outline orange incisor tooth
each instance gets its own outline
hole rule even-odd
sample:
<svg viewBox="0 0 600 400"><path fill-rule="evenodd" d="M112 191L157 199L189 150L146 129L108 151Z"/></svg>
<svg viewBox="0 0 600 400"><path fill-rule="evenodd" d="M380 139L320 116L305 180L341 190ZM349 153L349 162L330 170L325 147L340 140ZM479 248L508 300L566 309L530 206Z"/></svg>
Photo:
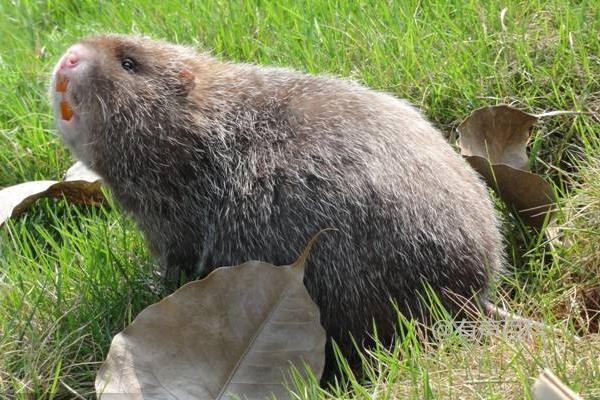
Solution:
<svg viewBox="0 0 600 400"><path fill-rule="evenodd" d="M73 116L73 112L68 102L66 101L61 101L60 104L61 118L64 120L69 121L72 117Z"/></svg>
<svg viewBox="0 0 600 400"><path fill-rule="evenodd" d="M68 79L65 77L61 75L59 75L57 76L56 87L56 91L59 92L66 92L68 83Z"/></svg>

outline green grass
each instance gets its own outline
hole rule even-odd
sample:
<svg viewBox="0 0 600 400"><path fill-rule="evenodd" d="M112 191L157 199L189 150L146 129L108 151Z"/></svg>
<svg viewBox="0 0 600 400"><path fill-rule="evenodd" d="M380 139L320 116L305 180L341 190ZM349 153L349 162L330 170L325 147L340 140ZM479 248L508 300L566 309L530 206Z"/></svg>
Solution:
<svg viewBox="0 0 600 400"><path fill-rule="evenodd" d="M514 2L457 0L354 2L327 0L307 2L226 1L185 2L16 1L0 0L0 188L27 180L59 178L73 160L56 137L46 92L49 73L62 52L81 36L108 31L133 32L195 45L228 60L287 66L311 72L341 75L412 101L454 142L456 125L471 111L488 104L509 103L531 112L568 109L582 113L542 119L530 143L532 168L552 181L561 199L557 223L567 227L585 187L587 160L600 154L600 5L595 1L542 1ZM92 396L94 374L107 352L112 336L127 325L141 309L159 299L154 263L133 223L113 205L99 209L76 207L61 201L46 200L0 230L0 398L67 398ZM507 341L500 338L481 344L455 344L451 340L433 349L408 339L397 345L395 357L377 350L371 378L362 382L351 379L347 384L325 394L313 384L303 385L304 397L364 398L524 398L541 366L550 366L568 383L590 397L600 397L599 336L589 334L580 342L558 338L549 343ZM576 279L580 253L594 264L599 225L587 222L568 231L577 233L561 243L547 243L545 236L535 234L507 215L504 228L511 267L500 285L509 306L521 313L581 327L575 320L582 316L567 306L574 291L590 288Z"/></svg>

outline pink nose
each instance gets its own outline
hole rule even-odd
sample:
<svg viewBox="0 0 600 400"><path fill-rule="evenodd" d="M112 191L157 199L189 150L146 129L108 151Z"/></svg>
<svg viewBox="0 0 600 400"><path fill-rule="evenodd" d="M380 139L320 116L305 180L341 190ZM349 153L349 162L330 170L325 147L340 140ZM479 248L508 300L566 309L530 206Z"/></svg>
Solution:
<svg viewBox="0 0 600 400"><path fill-rule="evenodd" d="M78 53L71 51L65 55L65 58L62 64L66 67L72 68L76 66L78 64L80 57Z"/></svg>
<svg viewBox="0 0 600 400"><path fill-rule="evenodd" d="M77 66L81 64L85 61L86 57L89 58L89 50L84 46L80 44L76 44L67 50L67 51L62 57L56 66L54 72L56 73L60 71L66 72L70 70L74 70Z"/></svg>

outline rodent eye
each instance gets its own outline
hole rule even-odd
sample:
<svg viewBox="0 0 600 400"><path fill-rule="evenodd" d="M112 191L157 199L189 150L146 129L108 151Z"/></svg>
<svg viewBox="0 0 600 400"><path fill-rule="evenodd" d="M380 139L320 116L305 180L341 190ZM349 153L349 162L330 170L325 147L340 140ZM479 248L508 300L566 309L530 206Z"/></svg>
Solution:
<svg viewBox="0 0 600 400"><path fill-rule="evenodd" d="M135 72L136 63L131 59L129 58L124 58L121 62L122 67L129 72Z"/></svg>

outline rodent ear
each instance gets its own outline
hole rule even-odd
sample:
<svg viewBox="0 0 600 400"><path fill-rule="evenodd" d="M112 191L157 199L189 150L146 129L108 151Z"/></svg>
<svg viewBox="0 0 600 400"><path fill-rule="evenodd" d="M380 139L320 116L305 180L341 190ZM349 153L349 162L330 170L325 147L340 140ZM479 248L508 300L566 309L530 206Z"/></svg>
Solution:
<svg viewBox="0 0 600 400"><path fill-rule="evenodd" d="M192 91L195 86L195 76L189 69L183 69L177 74L181 84L180 86L181 90L180 93L182 96L186 96Z"/></svg>

